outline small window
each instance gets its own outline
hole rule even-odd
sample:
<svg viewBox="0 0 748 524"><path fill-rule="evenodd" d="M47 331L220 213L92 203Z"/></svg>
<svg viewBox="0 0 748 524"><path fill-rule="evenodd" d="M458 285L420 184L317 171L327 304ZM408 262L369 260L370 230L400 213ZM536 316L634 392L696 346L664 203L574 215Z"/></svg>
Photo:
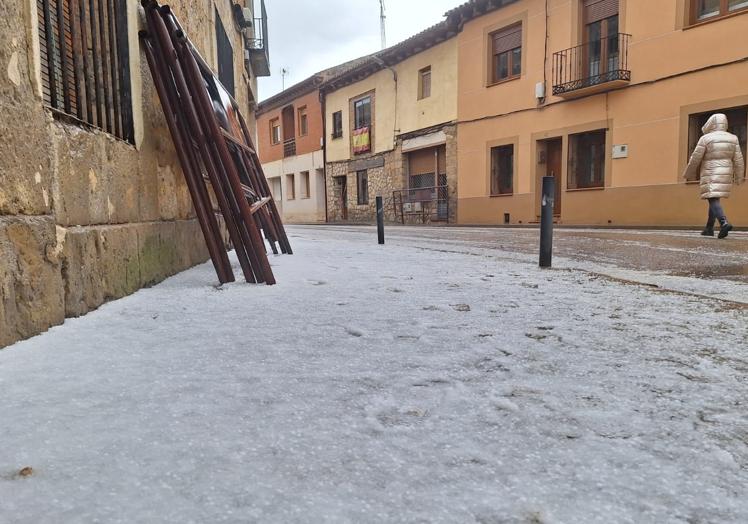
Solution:
<svg viewBox="0 0 748 524"><path fill-rule="evenodd" d="M354 102L354 129L360 129L372 126L371 125L371 96L366 97Z"/></svg>
<svg viewBox="0 0 748 524"><path fill-rule="evenodd" d="M367 170L357 171L357 201L358 205L369 205L368 184L368 174Z"/></svg>
<svg viewBox="0 0 748 524"><path fill-rule="evenodd" d="M591 132L569 135L569 176L568 189L599 188L604 187L605 180L606 134L605 129Z"/></svg>
<svg viewBox="0 0 748 524"><path fill-rule="evenodd" d="M522 70L522 24L517 24L510 27L503 29L492 34L490 43L492 51L490 71L491 83L493 84L520 77Z"/></svg>
<svg viewBox="0 0 748 524"><path fill-rule="evenodd" d="M270 120L270 128L271 144L274 145L280 144L281 138L281 133L280 120L277 118Z"/></svg>
<svg viewBox="0 0 748 524"><path fill-rule="evenodd" d="M491 149L491 195L507 195L513 193L514 163L514 145L504 145L506 146L495 147Z"/></svg>
<svg viewBox="0 0 748 524"><path fill-rule="evenodd" d="M295 174L287 174L286 177L286 188L287 200L295 200L296 196L295 187Z"/></svg>
<svg viewBox="0 0 748 524"><path fill-rule="evenodd" d="M431 96L431 68L430 66L419 71L419 91L418 98L419 100L427 98Z"/></svg>
<svg viewBox="0 0 748 524"><path fill-rule="evenodd" d="M735 108L719 109L689 116L689 143L687 160L689 159L703 133L702 128L713 114L718 113L725 114L728 120L728 131L738 137L740 145L744 158L746 158L748 138L748 106L743 106ZM689 179L693 181L698 180L700 173L694 173L696 178Z"/></svg>
<svg viewBox="0 0 748 524"><path fill-rule="evenodd" d="M341 138L343 136L342 115L342 111L338 111L333 114L333 123L332 138L335 139Z"/></svg>
<svg viewBox="0 0 748 524"><path fill-rule="evenodd" d="M697 23L722 17L744 10L748 10L748 0L691 0L691 23Z"/></svg>
<svg viewBox="0 0 748 524"><path fill-rule="evenodd" d="M310 175L308 171L304 171L300 173L300 199L306 199L310 198Z"/></svg>
<svg viewBox="0 0 748 524"><path fill-rule="evenodd" d="M299 136L306 136L308 133L308 123L307 110L305 106L298 109L299 132Z"/></svg>
<svg viewBox="0 0 748 524"><path fill-rule="evenodd" d="M218 63L218 76L220 81L229 93L235 97L234 55L234 52L227 34L217 9L215 9L215 27L217 47Z"/></svg>

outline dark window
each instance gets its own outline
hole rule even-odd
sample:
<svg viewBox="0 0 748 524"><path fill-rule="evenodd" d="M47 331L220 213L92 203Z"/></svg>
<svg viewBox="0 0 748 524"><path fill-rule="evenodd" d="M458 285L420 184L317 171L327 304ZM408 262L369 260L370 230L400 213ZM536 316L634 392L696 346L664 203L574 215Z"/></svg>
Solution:
<svg viewBox="0 0 748 524"><path fill-rule="evenodd" d="M598 130L569 136L569 180L568 185L569 189L576 189L604 187L605 177L604 173L605 169L606 130Z"/></svg>
<svg viewBox="0 0 748 524"><path fill-rule="evenodd" d="M286 188L287 200L295 200L296 195L295 188L295 174L287 174L286 177Z"/></svg>
<svg viewBox="0 0 748 524"><path fill-rule="evenodd" d="M308 120L306 106L298 109L299 133L300 136L306 136L308 133Z"/></svg>
<svg viewBox="0 0 748 524"><path fill-rule="evenodd" d="M736 107L738 108L721 109L695 114L689 116L689 136L688 159L695 148L702 135L702 128L711 115L718 113L722 113L727 116L729 125L728 131L738 137L741 148L744 158L746 158L748 138L748 106ZM698 180L699 173L695 173L696 178L691 180Z"/></svg>
<svg viewBox="0 0 748 524"><path fill-rule="evenodd" d="M358 205L369 205L368 186L368 173L366 170L357 171L357 201Z"/></svg>
<svg viewBox="0 0 748 524"><path fill-rule="evenodd" d="M134 142L131 92L126 1L122 0L111 0L107 3L96 0L37 0L40 49L41 74L44 104L54 110L57 115L64 114L130 142Z"/></svg>
<svg viewBox="0 0 748 524"><path fill-rule="evenodd" d="M491 149L491 195L504 195L513 193L514 164L514 145L504 145L506 146L495 147Z"/></svg>
<svg viewBox="0 0 748 524"><path fill-rule="evenodd" d="M215 28L217 44L218 64L218 75L219 79L223 85L232 96L235 96L234 63L234 52L224 26L216 8L215 13Z"/></svg>
<svg viewBox="0 0 748 524"><path fill-rule="evenodd" d="M310 175L308 171L304 171L300 173L301 178L300 183L300 199L306 199L310 198Z"/></svg>
<svg viewBox="0 0 748 524"><path fill-rule="evenodd" d="M427 67L419 71L419 100L427 98L431 96L431 67Z"/></svg>
<svg viewBox="0 0 748 524"><path fill-rule="evenodd" d="M691 0L691 23L697 23L722 17L744 10L748 10L748 0Z"/></svg>
<svg viewBox="0 0 748 524"><path fill-rule="evenodd" d="M366 97L354 102L354 129L359 129L371 126L371 97Z"/></svg>
<svg viewBox="0 0 748 524"><path fill-rule="evenodd" d="M522 24L517 24L510 27L506 28L494 33L490 36L492 53L491 58L491 83L496 83L521 76L522 52Z"/></svg>
<svg viewBox="0 0 748 524"><path fill-rule="evenodd" d="M271 143L272 145L276 145L280 143L281 139L281 133L280 120L277 118L270 121L270 125Z"/></svg>
<svg viewBox="0 0 748 524"><path fill-rule="evenodd" d="M338 111L333 114L333 125L332 138L334 139L341 138L343 134L342 115L342 111Z"/></svg>

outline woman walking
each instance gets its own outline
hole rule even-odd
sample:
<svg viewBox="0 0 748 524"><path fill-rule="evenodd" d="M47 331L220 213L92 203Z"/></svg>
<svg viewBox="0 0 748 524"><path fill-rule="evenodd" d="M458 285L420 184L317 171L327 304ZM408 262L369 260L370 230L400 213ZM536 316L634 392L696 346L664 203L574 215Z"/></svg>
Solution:
<svg viewBox="0 0 748 524"><path fill-rule="evenodd" d="M715 221L719 221L720 226L719 239L725 238L734 227L727 220L721 204L721 199L729 197L733 183L741 184L745 176L745 170L744 161L738 138L727 131L728 127L728 121L725 114L713 114L702 128L703 135L700 139L690 159L684 175L687 180L693 180L698 173L700 177L701 198L707 200L709 204L709 213L706 227L701 234L705 236L714 236Z"/></svg>

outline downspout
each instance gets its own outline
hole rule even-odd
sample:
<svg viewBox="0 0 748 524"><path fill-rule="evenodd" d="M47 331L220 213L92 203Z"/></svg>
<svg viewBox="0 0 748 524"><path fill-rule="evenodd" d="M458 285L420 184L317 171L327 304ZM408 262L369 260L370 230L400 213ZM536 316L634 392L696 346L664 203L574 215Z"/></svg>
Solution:
<svg viewBox="0 0 748 524"><path fill-rule="evenodd" d="M396 137L399 131L398 124L398 76L396 70L392 67L387 65L382 59L377 56L371 58L381 66L391 71L393 75L394 86L395 90L394 111L395 117L393 127L393 148L396 147Z"/></svg>
<svg viewBox="0 0 748 524"><path fill-rule="evenodd" d="M329 223L327 175L327 138L326 115L326 97L323 89L319 89L319 99L321 103L322 123L322 141L323 163L324 192L325 212L325 223Z"/></svg>

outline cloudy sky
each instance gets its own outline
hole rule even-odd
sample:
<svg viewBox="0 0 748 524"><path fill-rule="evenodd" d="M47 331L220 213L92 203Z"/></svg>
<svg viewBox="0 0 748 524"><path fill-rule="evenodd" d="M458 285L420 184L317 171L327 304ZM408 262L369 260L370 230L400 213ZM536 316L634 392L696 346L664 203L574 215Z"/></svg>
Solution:
<svg viewBox="0 0 748 524"><path fill-rule="evenodd" d="M378 51L380 46L379 0L265 0L269 26L269 45L272 77L259 79L259 100L263 100L282 90L281 67L289 70L284 82L287 88L319 71L346 61ZM387 39L387 46L395 44L442 20L445 12L465 1L463 0L385 0Z"/></svg>

